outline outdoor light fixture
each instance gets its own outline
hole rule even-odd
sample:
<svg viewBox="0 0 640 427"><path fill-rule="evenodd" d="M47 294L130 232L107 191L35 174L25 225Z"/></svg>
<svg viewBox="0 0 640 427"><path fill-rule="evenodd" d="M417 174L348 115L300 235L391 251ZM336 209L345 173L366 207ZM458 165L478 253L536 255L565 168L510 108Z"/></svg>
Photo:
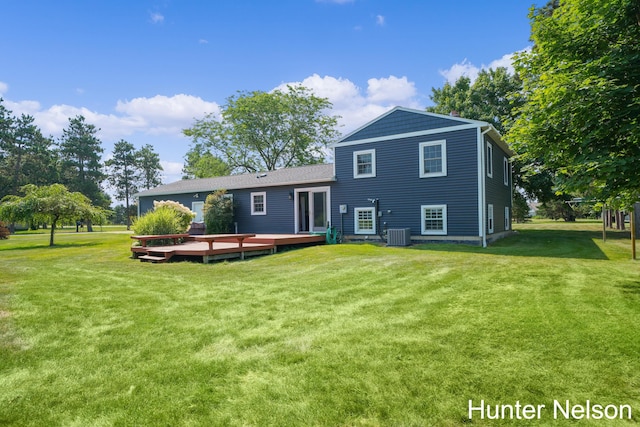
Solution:
<svg viewBox="0 0 640 427"><path fill-rule="evenodd" d="M292 192L294 191L290 191L288 194L288 196L289 200L293 200L294 193Z"/></svg>
<svg viewBox="0 0 640 427"><path fill-rule="evenodd" d="M195 199L198 199L199 197L199 193L197 193L193 195L194 200Z"/></svg>

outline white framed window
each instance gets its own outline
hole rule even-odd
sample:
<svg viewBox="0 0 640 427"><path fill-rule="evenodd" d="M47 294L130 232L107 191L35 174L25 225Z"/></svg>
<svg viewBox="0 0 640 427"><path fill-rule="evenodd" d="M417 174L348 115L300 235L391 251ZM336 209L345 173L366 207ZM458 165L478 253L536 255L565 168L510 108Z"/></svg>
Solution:
<svg viewBox="0 0 640 427"><path fill-rule="evenodd" d="M487 209L487 225L488 233L490 234L494 232L494 209L493 204L488 204Z"/></svg>
<svg viewBox="0 0 640 427"><path fill-rule="evenodd" d="M250 198L251 196L251 215L267 215L266 206L266 192L252 192Z"/></svg>
<svg viewBox="0 0 640 427"><path fill-rule="evenodd" d="M375 149L371 149L369 150L355 151L353 154L353 170L354 178L368 178L376 176L376 156Z"/></svg>
<svg viewBox="0 0 640 427"><path fill-rule="evenodd" d="M492 178L493 176L493 146L490 142L486 142L486 172L488 177Z"/></svg>
<svg viewBox="0 0 640 427"><path fill-rule="evenodd" d="M511 170L510 166L509 161L505 156L503 159L503 182L505 186L509 186L509 178L511 174Z"/></svg>
<svg viewBox="0 0 640 427"><path fill-rule="evenodd" d="M424 142L419 144L420 176L422 178L428 177L447 176L446 140L440 140L438 141Z"/></svg>
<svg viewBox="0 0 640 427"><path fill-rule="evenodd" d="M506 230L510 230L511 221L510 218L510 209L509 207L505 207L504 210L504 229Z"/></svg>
<svg viewBox="0 0 640 427"><path fill-rule="evenodd" d="M424 235L447 235L447 205L421 205L421 233Z"/></svg>
<svg viewBox="0 0 640 427"><path fill-rule="evenodd" d="M376 214L375 207L368 207L366 208L354 208L354 215L355 221L354 228L355 234L376 234L376 225L375 216Z"/></svg>

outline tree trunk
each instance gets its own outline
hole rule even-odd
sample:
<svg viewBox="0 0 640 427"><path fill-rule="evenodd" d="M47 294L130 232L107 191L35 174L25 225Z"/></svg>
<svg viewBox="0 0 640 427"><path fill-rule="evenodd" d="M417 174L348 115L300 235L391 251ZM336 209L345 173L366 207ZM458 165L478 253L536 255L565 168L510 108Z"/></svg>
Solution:
<svg viewBox="0 0 640 427"><path fill-rule="evenodd" d="M130 230L131 226L130 212L129 199L129 194L128 187L125 191L126 207L125 214L126 212L126 220L127 230Z"/></svg>
<svg viewBox="0 0 640 427"><path fill-rule="evenodd" d="M54 233L55 231L58 218L59 217L54 217L51 224L50 229L51 229L50 234L50 238L49 247L54 246Z"/></svg>

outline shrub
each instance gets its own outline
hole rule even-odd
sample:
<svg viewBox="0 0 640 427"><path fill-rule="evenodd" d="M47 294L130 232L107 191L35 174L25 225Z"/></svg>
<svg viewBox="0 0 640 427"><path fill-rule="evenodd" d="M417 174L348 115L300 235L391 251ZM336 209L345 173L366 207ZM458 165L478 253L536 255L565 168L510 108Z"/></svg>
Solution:
<svg viewBox="0 0 640 427"><path fill-rule="evenodd" d="M203 209L204 213L204 220L206 228L206 232L211 234L222 233L228 233L232 231L233 223L233 203L231 199L225 196L226 194L226 190L218 190L207 196Z"/></svg>
<svg viewBox="0 0 640 427"><path fill-rule="evenodd" d="M10 231L2 221L0 221L0 240L4 239L8 239L10 234Z"/></svg>
<svg viewBox="0 0 640 427"><path fill-rule="evenodd" d="M175 213L180 229L179 233L184 233L188 228L191 222L196 215L195 213L185 206L177 202L173 201L154 201L154 211L161 209L170 209Z"/></svg>
<svg viewBox="0 0 640 427"><path fill-rule="evenodd" d="M164 201L160 202L154 202L154 210L140 217L133 225L134 233L140 235L152 235L175 234L185 233L191 221L195 215L191 210L176 202ZM162 245L170 244L171 240L157 240L149 242L149 244Z"/></svg>

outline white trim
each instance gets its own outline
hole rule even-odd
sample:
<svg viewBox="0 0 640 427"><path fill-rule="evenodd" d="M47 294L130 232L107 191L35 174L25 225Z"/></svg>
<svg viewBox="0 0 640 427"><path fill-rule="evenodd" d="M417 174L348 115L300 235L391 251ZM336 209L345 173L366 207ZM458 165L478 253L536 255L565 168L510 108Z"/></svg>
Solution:
<svg viewBox="0 0 640 427"><path fill-rule="evenodd" d="M504 209L504 230L507 231L511 229L510 213L510 209L507 205Z"/></svg>
<svg viewBox="0 0 640 427"><path fill-rule="evenodd" d="M489 178L493 178L493 145L490 141L486 141L486 157L487 175Z"/></svg>
<svg viewBox="0 0 640 427"><path fill-rule="evenodd" d="M252 192L250 193L251 215L267 215L267 203L266 192ZM257 196L262 196L262 200L263 210L261 211L256 211L255 208L256 207L254 198Z"/></svg>
<svg viewBox="0 0 640 427"><path fill-rule="evenodd" d="M419 178L425 178L443 176L447 176L447 159L446 140L439 140L433 141L423 142L419 144ZM426 173L424 170L424 147L431 146L435 145L441 145L441 154L442 170L439 172L434 172Z"/></svg>
<svg viewBox="0 0 640 427"><path fill-rule="evenodd" d="M364 234L376 234L376 207L355 207L354 210L354 233L359 235ZM371 217L372 229L360 229L359 225L359 221L358 214L361 212L370 212Z"/></svg>
<svg viewBox="0 0 640 427"><path fill-rule="evenodd" d="M421 235L447 235L447 205L421 205L420 217L421 219ZM425 224L426 219L425 216L425 210L429 209L435 210L442 209L442 214L443 230L436 230L426 229Z"/></svg>
<svg viewBox="0 0 640 427"><path fill-rule="evenodd" d="M493 234L495 229L494 212L494 208L493 204L488 204L487 207L487 230L488 234Z"/></svg>
<svg viewBox="0 0 640 427"><path fill-rule="evenodd" d="M400 134L396 134L359 140L340 142L330 145L333 147L344 147L363 144L386 141L423 136L437 134L461 130L479 128L479 124L463 124L463 125L419 131Z"/></svg>
<svg viewBox="0 0 640 427"><path fill-rule="evenodd" d="M505 155L505 157L503 157L503 182L505 186L509 186L510 176L510 164L508 159Z"/></svg>
<svg viewBox="0 0 640 427"><path fill-rule="evenodd" d="M369 149L367 150L361 150L353 152L353 175L354 179L365 178L369 178L376 177L376 149ZM358 157L361 155L366 155L371 154L371 173L366 173L358 174Z"/></svg>

